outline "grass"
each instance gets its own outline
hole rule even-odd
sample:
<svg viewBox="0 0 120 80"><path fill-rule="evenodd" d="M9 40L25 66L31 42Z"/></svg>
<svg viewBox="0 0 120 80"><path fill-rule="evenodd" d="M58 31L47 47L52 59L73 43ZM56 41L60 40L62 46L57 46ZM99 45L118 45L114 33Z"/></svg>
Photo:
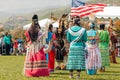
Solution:
<svg viewBox="0 0 120 80"><path fill-rule="evenodd" d="M31 77L31 78L23 76L22 73L24 60L25 56L0 56L0 80L76 80L74 77L74 79L70 79L68 78L69 74L69 72L65 70L55 70L55 73L52 74L48 77ZM102 73L98 72L98 74L96 75L87 75L85 71L83 71L81 72L81 76L80 80L120 80L120 63L116 64L111 64L111 66L106 69L106 72ZM117 58L117 62L120 62L120 58ZM74 71L75 75L74 76L75 78L76 72L77 71Z"/></svg>

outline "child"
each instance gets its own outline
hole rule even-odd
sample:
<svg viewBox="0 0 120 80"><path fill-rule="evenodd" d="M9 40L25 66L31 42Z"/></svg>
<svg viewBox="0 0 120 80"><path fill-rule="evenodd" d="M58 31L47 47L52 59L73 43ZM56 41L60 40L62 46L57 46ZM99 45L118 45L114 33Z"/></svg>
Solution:
<svg viewBox="0 0 120 80"><path fill-rule="evenodd" d="M22 54L23 50L23 47L22 42L19 42L18 47L19 54Z"/></svg>
<svg viewBox="0 0 120 80"><path fill-rule="evenodd" d="M13 48L13 55L16 55L18 50L18 43L17 38L15 38L14 42L13 45L14 43Z"/></svg>

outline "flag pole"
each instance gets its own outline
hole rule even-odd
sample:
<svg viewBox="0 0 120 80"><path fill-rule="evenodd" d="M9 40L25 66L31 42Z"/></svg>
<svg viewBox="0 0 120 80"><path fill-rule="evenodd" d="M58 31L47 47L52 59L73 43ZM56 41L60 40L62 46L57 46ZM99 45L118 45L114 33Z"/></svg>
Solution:
<svg viewBox="0 0 120 80"><path fill-rule="evenodd" d="M50 15L50 16L52 20L52 11Z"/></svg>

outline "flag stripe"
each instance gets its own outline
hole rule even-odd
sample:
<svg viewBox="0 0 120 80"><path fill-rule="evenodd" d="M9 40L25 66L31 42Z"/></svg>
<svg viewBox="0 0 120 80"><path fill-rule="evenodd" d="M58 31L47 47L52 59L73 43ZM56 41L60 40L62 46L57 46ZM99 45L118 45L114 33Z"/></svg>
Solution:
<svg viewBox="0 0 120 80"><path fill-rule="evenodd" d="M88 8L77 10L72 10L71 13L82 13L83 11L83 13L87 11L91 11L95 9L103 10L103 7L98 8L94 8L90 7L92 8Z"/></svg>
<svg viewBox="0 0 120 80"><path fill-rule="evenodd" d="M77 10L85 8L91 8L91 7L95 8L100 7L105 7L105 6L93 5L94 6L90 5L85 5L87 6L80 6L76 8L74 7L71 8L71 10Z"/></svg>
<svg viewBox="0 0 120 80"><path fill-rule="evenodd" d="M78 16L82 17L87 16L92 12L95 13L100 11L104 11L103 10L99 10L98 8L98 10L94 10L82 13L71 13L72 16Z"/></svg>
<svg viewBox="0 0 120 80"><path fill-rule="evenodd" d="M103 11L104 7L108 5L100 3L99 3L97 4L92 4L83 6L73 7L71 9L71 15L74 16L78 16L82 17L90 15L91 13L95 13L98 12Z"/></svg>

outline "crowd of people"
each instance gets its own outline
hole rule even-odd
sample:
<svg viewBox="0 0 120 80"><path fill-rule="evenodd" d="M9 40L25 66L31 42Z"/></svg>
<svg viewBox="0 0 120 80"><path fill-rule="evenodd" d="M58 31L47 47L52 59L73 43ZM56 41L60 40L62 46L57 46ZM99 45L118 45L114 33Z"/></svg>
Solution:
<svg viewBox="0 0 120 80"><path fill-rule="evenodd" d="M12 38L12 36L9 32L5 32L5 34L1 34L0 39L0 56L3 55L17 55L24 54L22 53L26 50L25 49L23 45L23 41L19 41L21 40L17 38L16 37L14 41Z"/></svg>
<svg viewBox="0 0 120 80"><path fill-rule="evenodd" d="M49 76L52 72L53 74L55 69L60 70L69 70L70 73L69 78L73 78L74 76L73 71L76 70L77 74L76 78L80 78L80 72L86 70L87 74L89 75L93 75L97 74L97 71L104 72L106 71L106 68L110 66L110 62L113 63L117 64L116 57L117 50L116 43L119 41L113 32L113 25L110 24L108 28L106 28L104 23L100 23L98 26L100 27L96 29L96 23L92 21L93 22L89 22L88 27L89 25L89 30L86 29L85 26L82 26L81 23L79 16L77 16L68 21L67 20L66 18L67 14L65 14L60 18L59 22L59 26L54 32L53 29L53 25L49 23L48 30L43 30L40 26L38 22L38 16L36 15L35 14L32 18L32 23L30 27L24 34L26 37L27 45L27 49L26 56L24 64L24 69L23 71L25 76L32 77ZM10 56L10 48L11 38L12 38L7 32L3 38L6 49L6 54ZM17 37L14 41L14 45L13 46L14 48L13 55L16 55L18 50L19 51ZM21 44L21 43L22 42L18 43ZM46 36L47 33L47 38Z"/></svg>
<svg viewBox="0 0 120 80"><path fill-rule="evenodd" d="M80 72L86 70L87 74L89 75L93 75L97 74L98 69L101 72L105 72L105 68L110 66L110 62L117 64L116 57L116 47L117 39L112 30L113 25L110 25L108 29L107 30L104 23L100 23L98 31L97 29L96 31L96 24L93 22L91 22L87 25L89 25L89 30L86 30L81 24L80 18L77 16L68 22L68 25L66 25L66 15L65 13L59 21L59 28L57 28L54 32L53 29L53 25L51 24L49 24L48 31L43 31L40 26L38 22L38 16L36 15L33 16L32 21L33 22L31 26L25 33L26 39L28 43L26 58L24 66L24 74L27 76L31 77L48 76L51 74L49 73L54 73L55 68L56 69L61 70L69 70L70 72L69 78L73 78L73 71L76 70L77 72L77 78L80 78ZM45 34L47 34L47 37L45 37ZM57 63L55 66L55 62ZM62 65L60 64L63 63Z"/></svg>

